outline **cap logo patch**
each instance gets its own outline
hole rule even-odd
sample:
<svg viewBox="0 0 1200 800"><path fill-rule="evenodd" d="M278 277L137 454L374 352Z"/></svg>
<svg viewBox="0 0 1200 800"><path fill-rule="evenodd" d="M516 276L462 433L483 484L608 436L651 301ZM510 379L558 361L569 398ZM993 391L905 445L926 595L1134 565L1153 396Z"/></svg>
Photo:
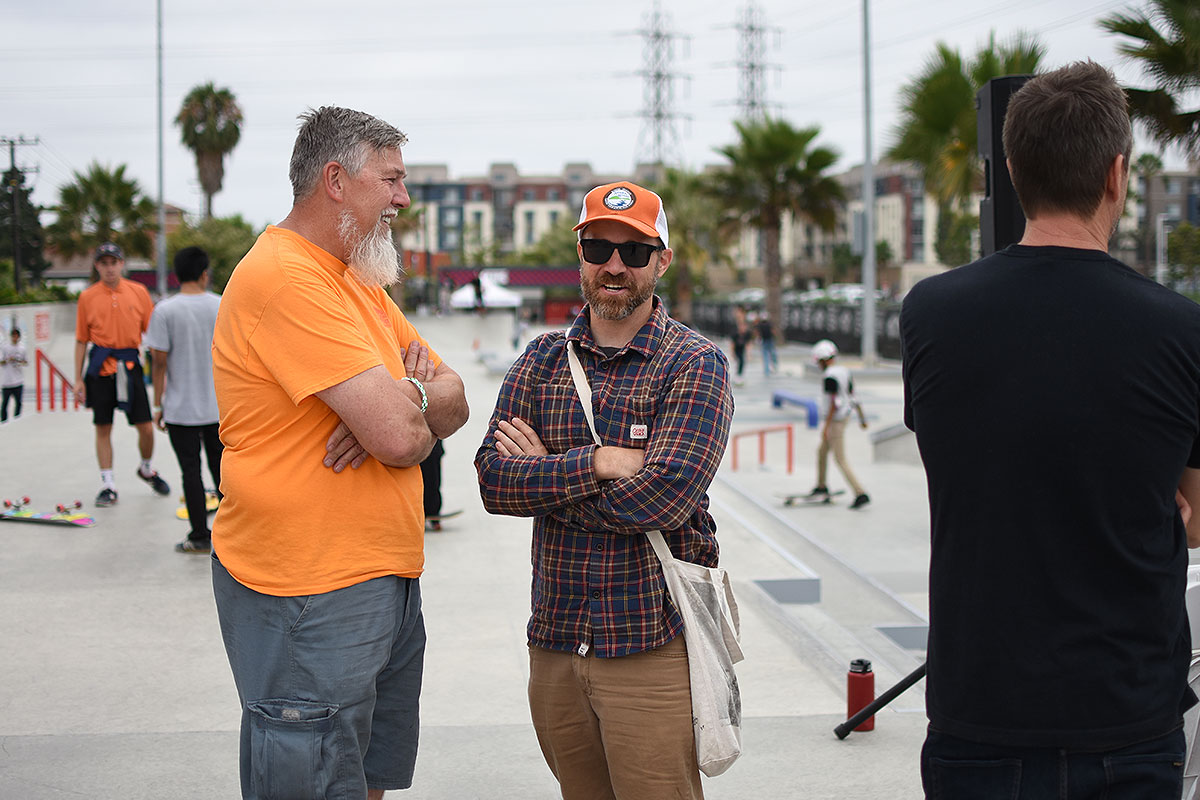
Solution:
<svg viewBox="0 0 1200 800"><path fill-rule="evenodd" d="M636 198L632 191L625 187L618 187L609 191L603 200L604 207L614 211L623 211L629 209L634 205Z"/></svg>

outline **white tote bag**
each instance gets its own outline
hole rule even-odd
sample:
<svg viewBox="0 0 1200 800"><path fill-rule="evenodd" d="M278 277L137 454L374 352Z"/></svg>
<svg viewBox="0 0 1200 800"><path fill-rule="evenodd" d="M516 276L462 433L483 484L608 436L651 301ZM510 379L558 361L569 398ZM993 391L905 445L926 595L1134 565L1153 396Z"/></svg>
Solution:
<svg viewBox="0 0 1200 800"><path fill-rule="evenodd" d="M714 777L726 771L741 754L741 700L734 665L744 659L740 644L740 620L727 573L723 570L674 559L660 531L654 530L645 533L661 563L667 589L682 618L688 655L695 744L699 768L707 776ZM595 429L590 386L572 342L568 344L568 358L574 382L594 439L602 445Z"/></svg>

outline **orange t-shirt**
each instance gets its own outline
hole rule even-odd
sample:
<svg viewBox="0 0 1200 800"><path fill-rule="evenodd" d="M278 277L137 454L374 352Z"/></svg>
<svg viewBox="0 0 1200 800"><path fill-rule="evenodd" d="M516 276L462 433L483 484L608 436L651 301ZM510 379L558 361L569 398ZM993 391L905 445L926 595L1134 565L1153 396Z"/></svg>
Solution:
<svg viewBox="0 0 1200 800"><path fill-rule="evenodd" d="M213 339L213 364L223 450L221 487L224 498L213 524L213 547L225 568L242 584L265 595L292 596L323 593L385 575L418 577L424 569L422 479L419 467L392 468L370 458L358 469L336 473L322 464L326 442L340 420L315 394L381 364L397 379L406 375L400 350L420 335L381 288L362 285L337 258L293 232L271 225L237 266L224 292ZM442 360L431 351L430 360L437 366Z"/></svg>
<svg viewBox="0 0 1200 800"><path fill-rule="evenodd" d="M77 307L76 340L80 342L90 342L101 347L119 349L140 347L142 334L147 330L154 306L148 291L141 283L122 278L115 291L98 281L80 293ZM115 358L109 357L102 366L99 375L111 375L117 371Z"/></svg>

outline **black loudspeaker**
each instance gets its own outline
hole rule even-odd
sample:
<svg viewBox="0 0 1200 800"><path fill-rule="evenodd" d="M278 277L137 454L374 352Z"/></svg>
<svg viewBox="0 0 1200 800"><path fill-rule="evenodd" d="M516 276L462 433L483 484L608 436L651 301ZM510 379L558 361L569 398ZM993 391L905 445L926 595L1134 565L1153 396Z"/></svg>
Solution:
<svg viewBox="0 0 1200 800"><path fill-rule="evenodd" d="M1032 75L1015 75L995 78L984 85L976 95L978 151L984 167L985 195L981 201L979 217L982 255L987 256L1021 239L1025 227L1025 219L1009 174L1003 149L1003 128L1006 109L1011 97Z"/></svg>

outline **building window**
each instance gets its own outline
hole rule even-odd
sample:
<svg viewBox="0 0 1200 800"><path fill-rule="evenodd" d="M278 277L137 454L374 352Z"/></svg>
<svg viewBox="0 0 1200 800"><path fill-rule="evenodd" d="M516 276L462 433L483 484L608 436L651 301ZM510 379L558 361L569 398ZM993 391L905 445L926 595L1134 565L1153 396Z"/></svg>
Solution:
<svg viewBox="0 0 1200 800"><path fill-rule="evenodd" d="M531 245L536 242L534 224L535 215L533 211L525 211L524 215L525 221L525 244Z"/></svg>
<svg viewBox="0 0 1200 800"><path fill-rule="evenodd" d="M445 230L442 234L442 250L444 251L457 249L459 245L459 234L457 230Z"/></svg>
<svg viewBox="0 0 1200 800"><path fill-rule="evenodd" d="M550 226L552 227L556 226L559 220L560 216L560 212L556 210L552 210L549 212L549 216Z"/></svg>
<svg viewBox="0 0 1200 800"><path fill-rule="evenodd" d="M1182 208L1180 203L1176 202L1167 203L1165 207L1165 212L1169 220L1178 221L1182 219Z"/></svg>
<svg viewBox="0 0 1200 800"><path fill-rule="evenodd" d="M470 190L470 199L473 201L484 201L484 190L477 187Z"/></svg>
<svg viewBox="0 0 1200 800"><path fill-rule="evenodd" d="M459 202L459 192L457 188L451 187L447 187L444 191L443 202L447 204L457 204Z"/></svg>
<svg viewBox="0 0 1200 800"><path fill-rule="evenodd" d="M559 201L561 198L561 193L559 189L555 188L552 188L547 191L547 199L550 201Z"/></svg>
<svg viewBox="0 0 1200 800"><path fill-rule="evenodd" d="M534 189L527 188L523 190L522 197L523 201L532 201L536 200L536 193Z"/></svg>
<svg viewBox="0 0 1200 800"><path fill-rule="evenodd" d="M1180 194L1182 190L1180 178L1168 178L1166 181L1166 186L1165 193L1169 195L1176 195Z"/></svg>

